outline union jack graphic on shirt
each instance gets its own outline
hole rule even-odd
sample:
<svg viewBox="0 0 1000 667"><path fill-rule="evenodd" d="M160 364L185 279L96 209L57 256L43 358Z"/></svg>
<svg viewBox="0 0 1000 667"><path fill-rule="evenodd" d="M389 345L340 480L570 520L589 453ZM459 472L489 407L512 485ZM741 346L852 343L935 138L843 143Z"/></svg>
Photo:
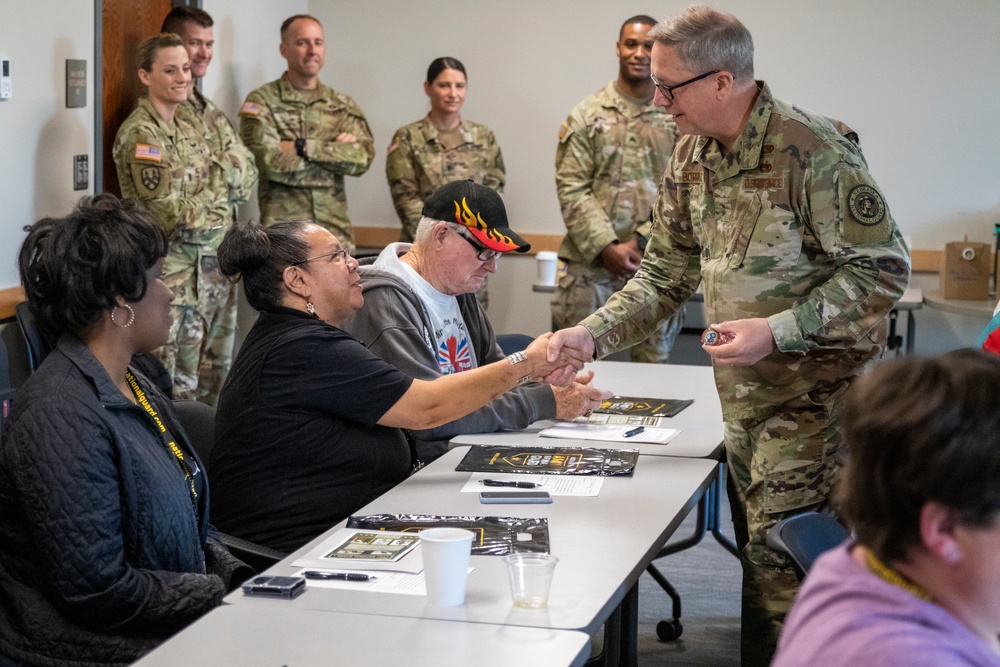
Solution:
<svg viewBox="0 0 1000 667"><path fill-rule="evenodd" d="M438 361L440 370L442 374L446 375L468 370L472 367L472 362L467 338L464 337L460 340L453 335L447 337L440 345L438 349Z"/></svg>

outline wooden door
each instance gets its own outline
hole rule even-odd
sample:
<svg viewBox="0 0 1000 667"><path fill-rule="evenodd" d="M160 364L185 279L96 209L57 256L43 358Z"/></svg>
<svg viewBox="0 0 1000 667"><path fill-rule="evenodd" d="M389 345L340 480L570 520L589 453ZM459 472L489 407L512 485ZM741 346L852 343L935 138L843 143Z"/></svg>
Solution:
<svg viewBox="0 0 1000 667"><path fill-rule="evenodd" d="M137 73L138 67L135 60L136 48L142 40L159 33L163 20L174 4L185 4L164 0L102 0L102 72L103 80L102 157L103 191L121 195L113 155L114 138L120 126L134 108L142 89Z"/></svg>

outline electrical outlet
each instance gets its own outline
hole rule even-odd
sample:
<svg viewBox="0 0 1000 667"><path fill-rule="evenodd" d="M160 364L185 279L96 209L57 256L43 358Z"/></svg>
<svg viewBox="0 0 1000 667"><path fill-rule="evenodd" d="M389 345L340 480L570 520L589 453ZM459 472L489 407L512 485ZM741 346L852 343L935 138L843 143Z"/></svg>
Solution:
<svg viewBox="0 0 1000 667"><path fill-rule="evenodd" d="M89 159L88 155L75 155L73 158L73 179L75 191L88 189L89 185Z"/></svg>

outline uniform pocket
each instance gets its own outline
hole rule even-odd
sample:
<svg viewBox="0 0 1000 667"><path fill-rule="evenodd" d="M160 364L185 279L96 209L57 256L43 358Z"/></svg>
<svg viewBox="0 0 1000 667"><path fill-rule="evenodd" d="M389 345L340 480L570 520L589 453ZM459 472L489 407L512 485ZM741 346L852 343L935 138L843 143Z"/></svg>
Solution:
<svg viewBox="0 0 1000 667"><path fill-rule="evenodd" d="M764 513L769 514L789 512L826 501L830 496L836 467L832 459L820 461L785 462L780 469L773 470L765 476L766 493L762 496L762 509Z"/></svg>

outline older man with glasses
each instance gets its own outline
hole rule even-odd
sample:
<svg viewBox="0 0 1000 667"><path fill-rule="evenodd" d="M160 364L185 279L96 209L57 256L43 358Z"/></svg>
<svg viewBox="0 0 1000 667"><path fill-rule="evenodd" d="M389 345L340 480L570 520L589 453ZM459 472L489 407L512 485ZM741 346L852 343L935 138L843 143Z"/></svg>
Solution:
<svg viewBox="0 0 1000 667"><path fill-rule="evenodd" d="M426 201L413 243L389 244L371 265L360 267L365 303L348 329L374 353L412 377L429 381L442 375L463 372L504 358L491 324L474 296L488 274L495 272L502 253L529 251L530 245L509 228L504 205L499 193L470 181L456 181L442 186ZM446 452L448 440L455 435L523 428L535 420L552 418L571 419L599 406L602 400L612 394L591 387L589 373L565 389L531 382L507 393L472 414L436 428L412 433L420 461L427 462Z"/></svg>
<svg viewBox="0 0 1000 667"><path fill-rule="evenodd" d="M779 520L811 509L828 509L841 435L842 396L853 380L876 363L886 346L886 317L907 285L910 270L908 250L858 146L830 120L774 98L765 82L754 79L752 35L735 17L703 6L687 9L650 30L652 80L657 89L654 102L670 114L682 135L662 180L647 251L635 277L582 325L554 333L550 341L550 357L567 346L576 349L581 360L603 357L649 334L663 318L672 316L702 285L707 319L719 335L703 347L712 357L725 422L725 446L736 489L731 500L743 565L742 665L768 665L784 618L797 588L797 577L785 557L766 546L767 531Z"/></svg>

